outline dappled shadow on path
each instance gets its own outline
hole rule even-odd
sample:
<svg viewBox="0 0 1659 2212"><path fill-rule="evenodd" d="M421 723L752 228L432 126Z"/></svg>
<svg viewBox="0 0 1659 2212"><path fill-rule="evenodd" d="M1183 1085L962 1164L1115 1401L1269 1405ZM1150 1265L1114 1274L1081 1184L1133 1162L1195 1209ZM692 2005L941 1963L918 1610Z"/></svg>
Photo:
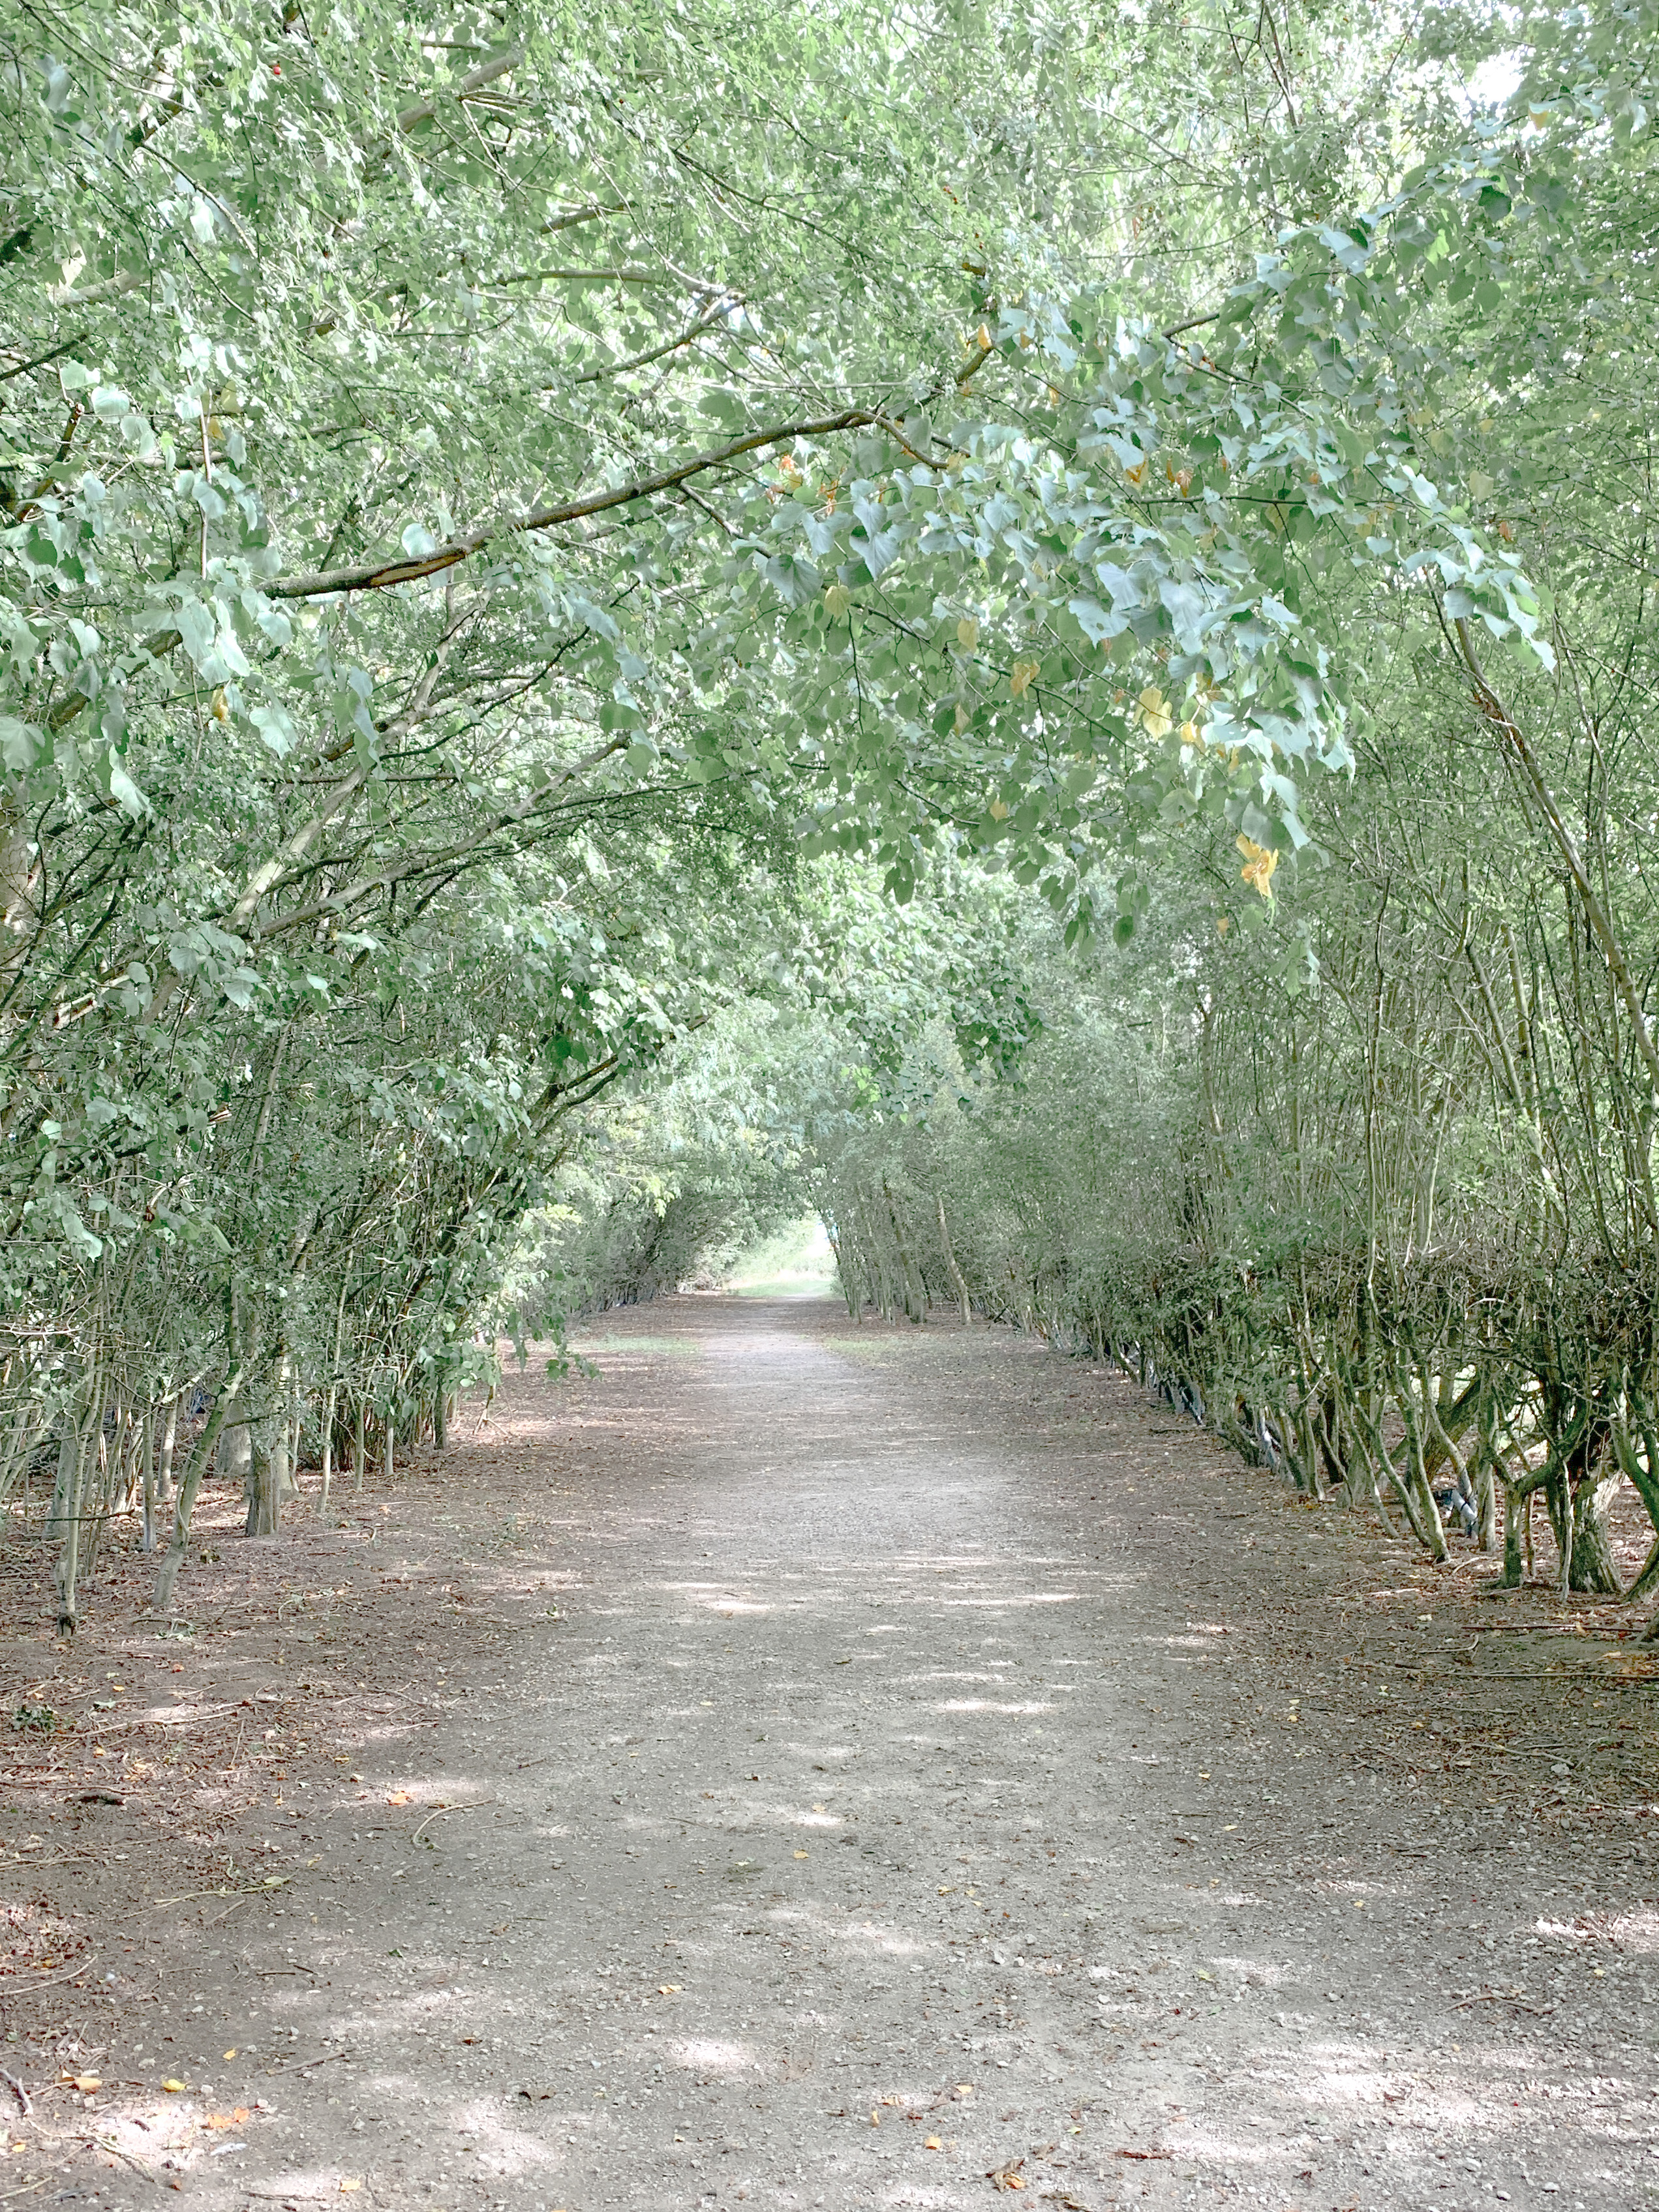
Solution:
<svg viewBox="0 0 1659 2212"><path fill-rule="evenodd" d="M248 1954L264 2040L350 2053L289 2081L256 2154L258 2193L304 2200L362 2177L368 2202L540 2207L981 2206L995 2191L1082 2207L1255 2198L1273 2207L1637 2201L1656 1918L1639 1895L1577 1891L1538 1804L1489 1815L1486 1774L1448 1771L1419 1790L1387 1766L1371 1718L1382 1692L1349 1616L1377 1540L1355 1521L1310 1528L1275 1489L1116 1383L1001 1331L854 1329L834 1308L686 1299L605 1320L595 1378L561 1393L532 1374L513 1380L451 1464L459 1481L490 1465L519 1534L472 1564L465 1601L520 1609L510 1653L445 1684L440 1727L361 1754L380 1833L335 1834L337 1915ZM247 2201L197 2159L203 2204ZM1392 1713L1416 1678L1395 1672ZM1263 1596L1294 1580L1295 1607Z"/></svg>

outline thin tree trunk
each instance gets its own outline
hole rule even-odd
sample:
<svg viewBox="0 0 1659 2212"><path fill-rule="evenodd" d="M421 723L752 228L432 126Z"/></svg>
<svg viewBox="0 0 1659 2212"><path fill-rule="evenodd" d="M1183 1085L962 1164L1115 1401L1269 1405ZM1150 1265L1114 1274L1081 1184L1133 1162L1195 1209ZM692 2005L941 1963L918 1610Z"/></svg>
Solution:
<svg viewBox="0 0 1659 2212"><path fill-rule="evenodd" d="M155 1542L155 1488L154 1460L155 1415L153 1407L147 1407L142 1419L140 1449L142 1487L142 1516L141 1551L147 1555L154 1550Z"/></svg>
<svg viewBox="0 0 1659 2212"><path fill-rule="evenodd" d="M169 1402L166 1411L157 1467L156 1485L158 1501L164 1505L167 1503L173 1488L173 1464L179 1403L176 1397Z"/></svg>
<svg viewBox="0 0 1659 2212"><path fill-rule="evenodd" d="M248 1497L248 1514L245 1534L251 1538L271 1535L277 1532L283 1495L289 1486L289 1449L290 1429L288 1401L292 1372L290 1357L285 1349L279 1352L273 1364L270 1386L276 1412L269 1424L268 1441L254 1437Z"/></svg>
<svg viewBox="0 0 1659 2212"><path fill-rule="evenodd" d="M319 1518L328 1511L332 1473L334 1425L337 1385L331 1382L326 1394L321 1449L321 1478L318 1510Z"/></svg>
<svg viewBox="0 0 1659 2212"><path fill-rule="evenodd" d="M949 1229L942 1194L936 1193L939 1226L943 1250L947 1267L960 1303L964 1330L971 1328L973 1316L969 1286L957 1261Z"/></svg>
<svg viewBox="0 0 1659 2212"><path fill-rule="evenodd" d="M157 1611L169 1610L177 1578L188 1544L194 1504L201 1480L241 1381L240 1368L233 1371L223 1388L216 1394L215 1402L177 1491L171 1540L158 1571L155 1602Z"/></svg>

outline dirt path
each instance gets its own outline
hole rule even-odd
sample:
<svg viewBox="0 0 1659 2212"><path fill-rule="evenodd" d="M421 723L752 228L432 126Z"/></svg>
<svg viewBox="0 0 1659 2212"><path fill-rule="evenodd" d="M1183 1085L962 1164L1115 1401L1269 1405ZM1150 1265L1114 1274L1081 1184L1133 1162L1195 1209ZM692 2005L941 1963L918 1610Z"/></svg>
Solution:
<svg viewBox="0 0 1659 2212"><path fill-rule="evenodd" d="M1127 1385L1000 1331L852 1329L834 1306L673 1299L593 1333L599 1376L562 1393L533 1374L507 1387L480 1432L331 1543L375 1539L378 1638L345 1753L319 1717L297 1723L274 1798L246 1812L239 1863L279 1902L158 1904L126 1939L92 2118L68 2087L21 2128L10 2171L101 2203L150 2205L165 2182L204 2210L319 2201L452 2208L977 2207L1000 2191L1070 2207L1242 2202L1273 2208L1653 2205L1659 2198L1654 1690L1613 1642L1518 1631L1547 1618L1540 1600L1494 1606L1340 1510L1312 1515ZM278 1638L266 1664L325 1664Z"/></svg>

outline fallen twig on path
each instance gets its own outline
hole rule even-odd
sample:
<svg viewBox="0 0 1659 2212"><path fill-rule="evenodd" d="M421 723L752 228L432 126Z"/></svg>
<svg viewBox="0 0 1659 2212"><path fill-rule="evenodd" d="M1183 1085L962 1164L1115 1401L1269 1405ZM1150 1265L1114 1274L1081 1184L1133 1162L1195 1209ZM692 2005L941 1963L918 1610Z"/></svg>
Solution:
<svg viewBox="0 0 1659 2212"><path fill-rule="evenodd" d="M27 2117L32 2115L33 2108L29 2094L22 2082L4 2069L0 2068L0 2080L15 2094L24 2115Z"/></svg>
<svg viewBox="0 0 1659 2212"><path fill-rule="evenodd" d="M162 2185L158 2176L139 2160L111 2140L88 2136L81 2140L94 2143L108 2154L125 2161L142 2178L158 2188Z"/></svg>
<svg viewBox="0 0 1659 2212"><path fill-rule="evenodd" d="M303 2071L335 2059L352 2056L351 2051L346 2048L319 2055L305 2061L282 2062L264 2069L267 2076L289 2071Z"/></svg>
<svg viewBox="0 0 1659 2212"><path fill-rule="evenodd" d="M286 1885L294 1878L290 1875L265 1876L257 1882L234 1887L222 1886L154 1900L158 1906L164 1906L207 1898L240 1898L258 1894Z"/></svg>
<svg viewBox="0 0 1659 2212"><path fill-rule="evenodd" d="M412 1833L410 1839L412 1843L418 1840L421 1835L432 1820L444 1814L464 1812L489 1807L499 1802L495 1800L471 1801L459 1805L438 1807L422 1820Z"/></svg>
<svg viewBox="0 0 1659 2212"><path fill-rule="evenodd" d="M1589 1632L1574 1621L1550 1620L1528 1623L1503 1622L1472 1624L1468 1632L1471 1634L1554 1632L1567 1635L1583 1636Z"/></svg>
<svg viewBox="0 0 1659 2212"><path fill-rule="evenodd" d="M1507 2003L1535 2016L1548 2017L1558 2008L1553 2005L1541 2007L1529 2002L1518 1996L1494 1991L1474 1992L1455 2002L1454 2008L1462 2009L1478 2002L1487 2002Z"/></svg>
<svg viewBox="0 0 1659 2212"><path fill-rule="evenodd" d="M45 1980L20 1984L15 1994L27 1995L54 1986L62 1982L76 1979L87 1972L99 1962L95 1954L91 1959L60 1974Z"/></svg>

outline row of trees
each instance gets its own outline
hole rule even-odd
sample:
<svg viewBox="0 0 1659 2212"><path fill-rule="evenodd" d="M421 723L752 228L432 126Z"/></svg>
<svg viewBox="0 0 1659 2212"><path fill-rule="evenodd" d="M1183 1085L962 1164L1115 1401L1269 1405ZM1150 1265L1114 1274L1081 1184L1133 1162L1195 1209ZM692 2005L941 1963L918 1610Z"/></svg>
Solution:
<svg viewBox="0 0 1659 2212"><path fill-rule="evenodd" d="M1659 1343L1656 1342L1654 1099L1635 1029L1573 879L1552 858L1531 795L1461 685L1455 636L1413 641L1398 611L1378 610L1373 725L1352 785L1316 804L1296 897L1263 909L1285 959L1265 963L1229 923L1230 840L1212 836L1187 870L1158 882L1153 915L1129 952L1088 958L1030 947L1031 1040L998 1072L965 1066L948 1030L920 1032L880 1109L821 1146L821 1205L835 1228L849 1303L920 1319L930 1304L963 1303L1115 1359L1315 1496L1334 1488L1402 1519L1437 1558L1448 1554L1438 1494L1461 1490L1483 1544L1503 1539L1508 1580L1529 1569L1534 1501L1547 1507L1563 1589L1620 1594L1605 1523L1613 1490L1633 1484L1656 1534L1628 1597L1659 1585ZM1643 976L1659 961L1659 937L1641 866L1656 815L1640 711L1650 649L1638 579L1570 645L1583 688L1529 701L1562 783L1579 782L1571 829L1620 946Z"/></svg>
<svg viewBox="0 0 1659 2212"><path fill-rule="evenodd" d="M1410 1405L1456 1438L1530 1434L1531 1399L1482 1383L1474 1431L1443 1393L1492 1333L1578 1332L1564 1387L1591 1407L1551 1492L1571 1516L1626 1447L1644 1469L1647 1158L1659 1065L1645 1011L1646 395L1650 27L1624 6L1527 15L1125 11L1110 25L980 0L814 18L747 0L660 8L269 7L261 0L96 0L61 21L20 11L0 57L0 1501L44 1481L66 1629L89 1538L119 1502L172 1481L164 1598L213 1453L242 1466L252 1532L273 1526L298 1442L358 1456L442 1422L495 1319L665 1279L836 1150L938 1124L905 1069L930 1026L1012 1101L1034 1016L1019 902L1042 904L1072 945L1157 946L1203 1051L1166 1014L1171 1066L1203 1066L1202 1150L1167 1091L1168 1153L1137 1138L1125 1172L1192 1280L1183 1375L1291 1377L1267 1410L1285 1448L1316 1418L1339 1444ZM1533 1189L1486 1254L1448 1199L1482 1125L1494 1176ZM1151 1346L1171 1273L1161 1259L1097 1306L1102 1331ZM1215 1284L1284 1285L1279 1237L1307 1294L1261 1293L1261 1356ZM871 903L868 872L927 912L902 928ZM1068 1271L1058 1225L1032 1279Z"/></svg>

